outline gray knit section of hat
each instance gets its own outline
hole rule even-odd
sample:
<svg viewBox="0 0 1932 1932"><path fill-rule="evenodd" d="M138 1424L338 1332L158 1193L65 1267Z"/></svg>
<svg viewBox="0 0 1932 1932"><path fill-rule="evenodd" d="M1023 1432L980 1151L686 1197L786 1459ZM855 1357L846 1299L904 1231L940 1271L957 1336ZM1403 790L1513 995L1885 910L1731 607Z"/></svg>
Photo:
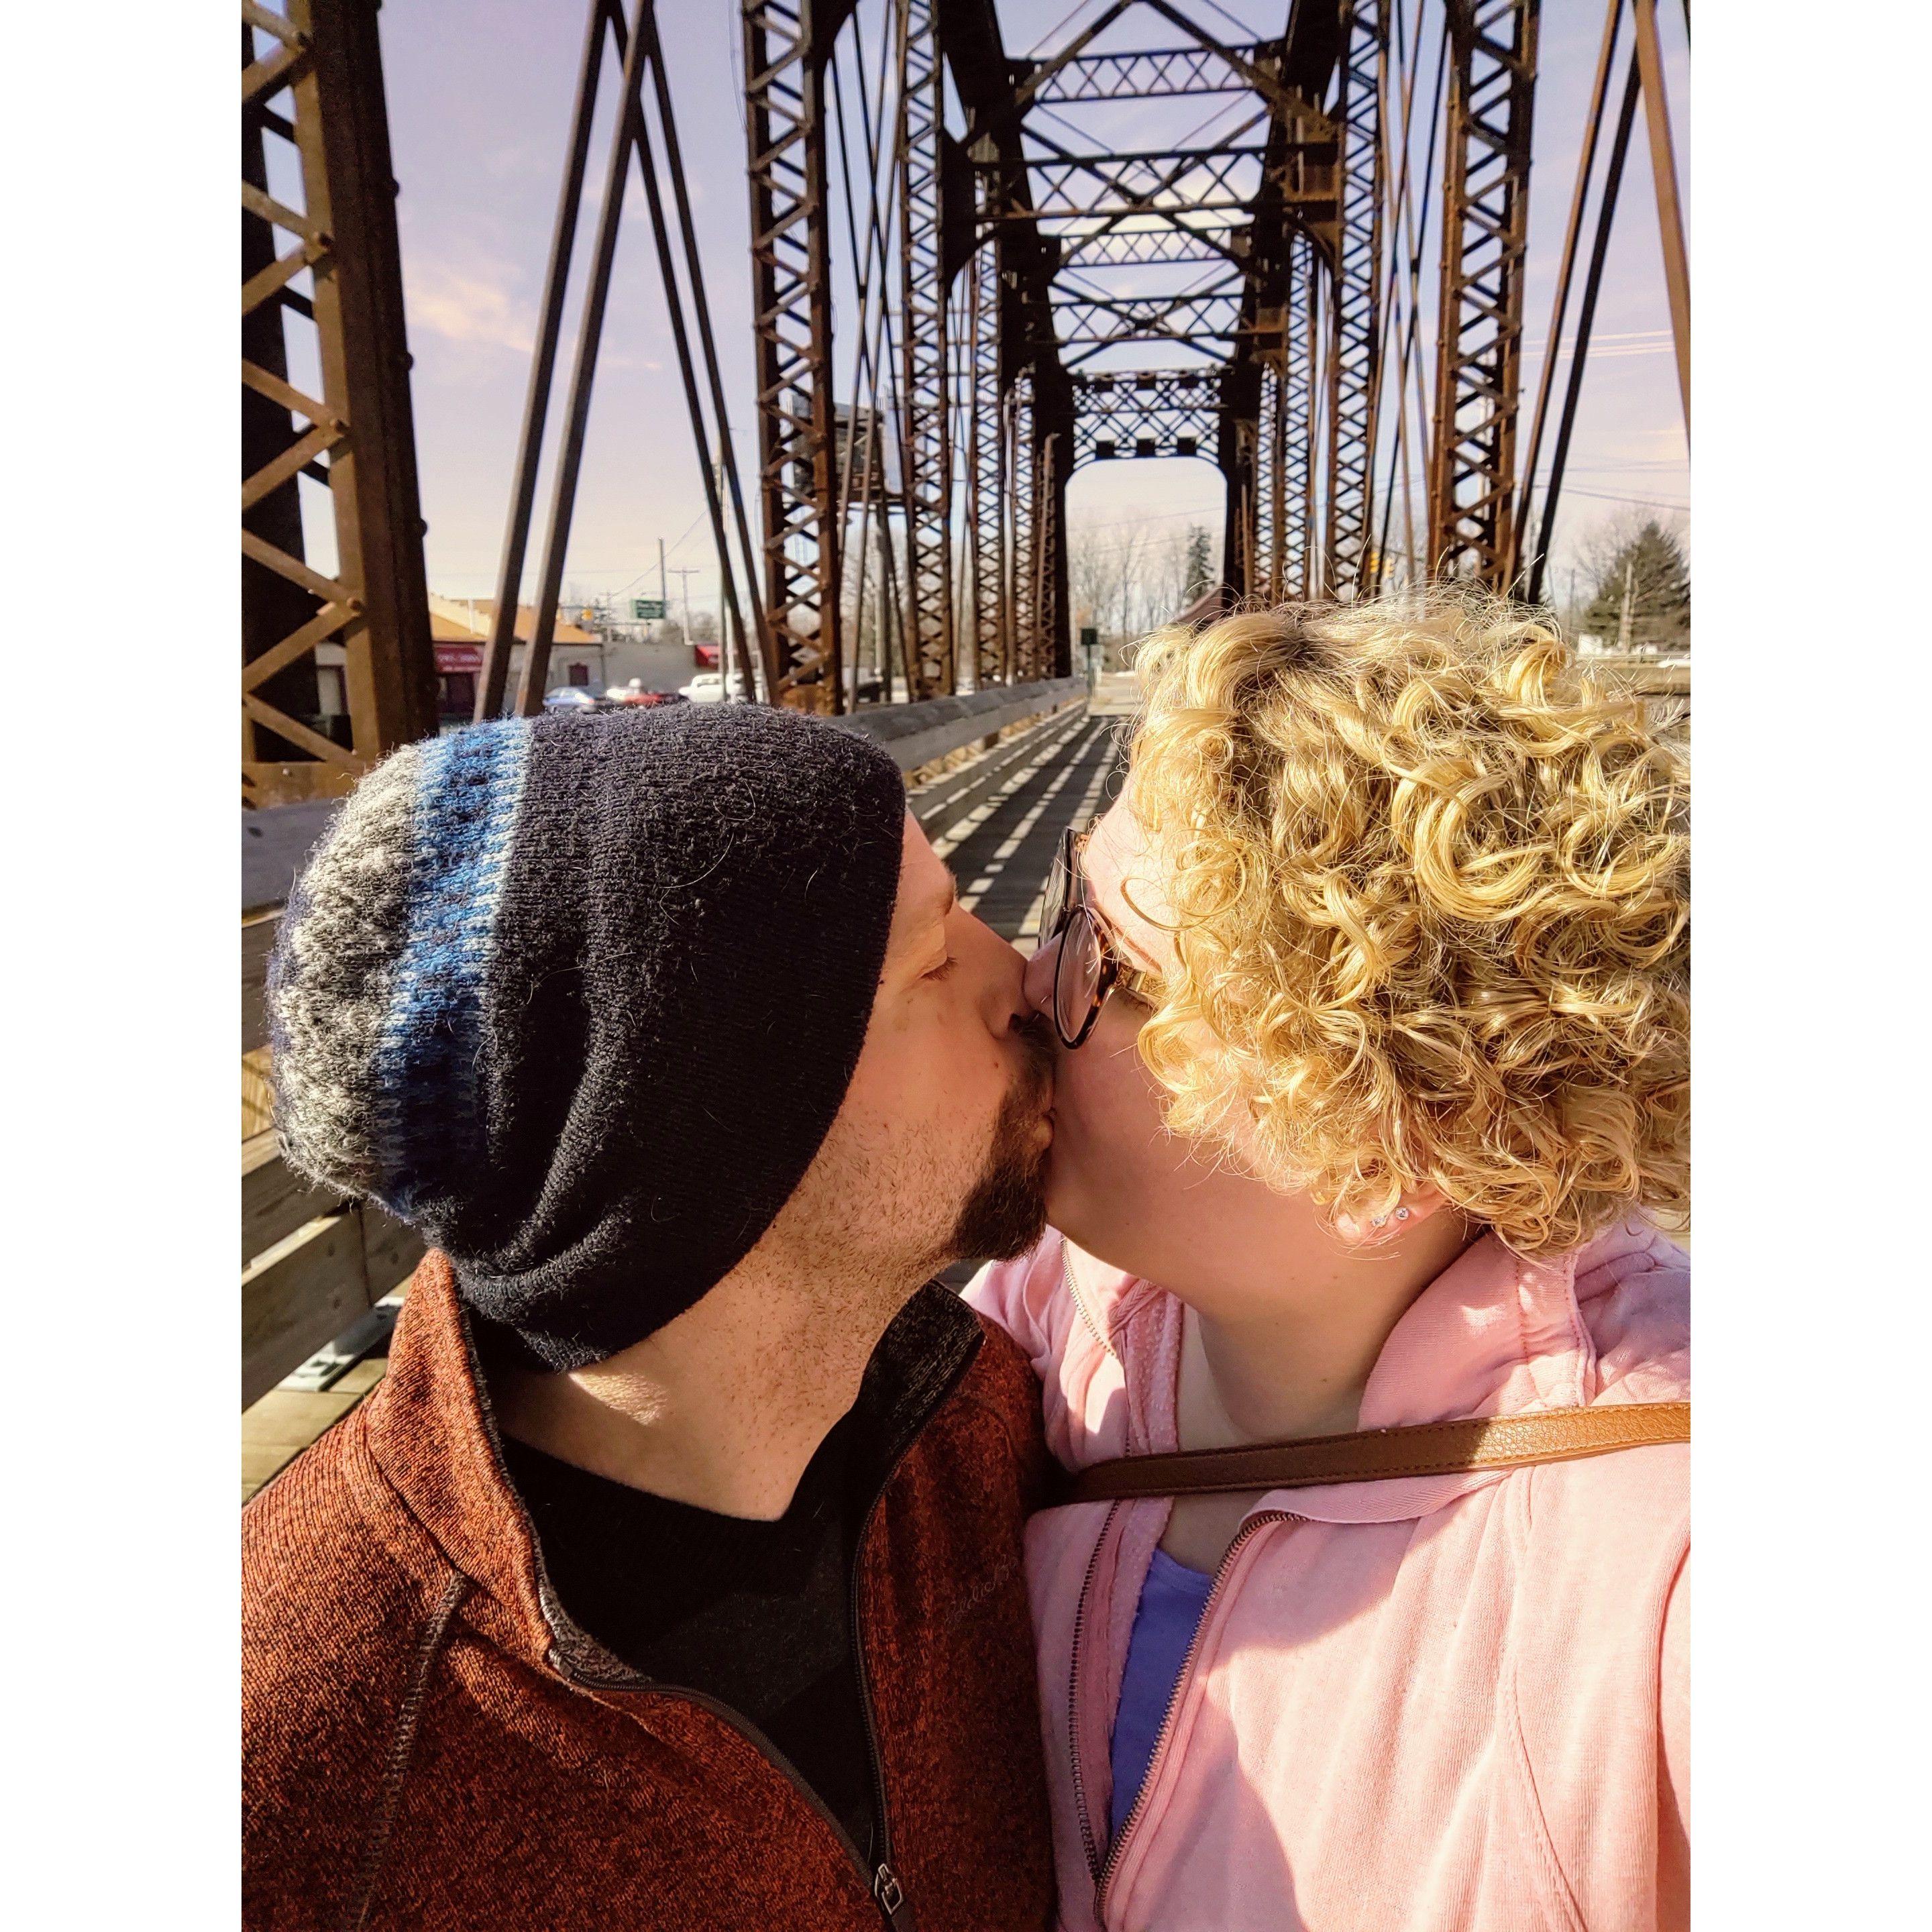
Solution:
<svg viewBox="0 0 1932 1932"><path fill-rule="evenodd" d="M388 757L357 785L311 857L285 910L267 993L278 1133L284 1156L303 1173L344 1195L367 1197L381 1186L381 1156L376 1131L384 1113L376 1084L376 1054L392 1007L394 974L407 935L414 802L424 746L412 744Z"/></svg>

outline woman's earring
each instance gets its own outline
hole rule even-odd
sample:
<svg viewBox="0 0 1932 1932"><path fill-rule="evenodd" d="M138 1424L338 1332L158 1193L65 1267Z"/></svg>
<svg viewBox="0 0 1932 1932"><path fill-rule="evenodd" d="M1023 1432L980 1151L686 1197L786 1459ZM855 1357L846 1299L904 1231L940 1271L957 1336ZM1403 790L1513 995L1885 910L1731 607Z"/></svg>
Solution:
<svg viewBox="0 0 1932 1932"><path fill-rule="evenodd" d="M1406 1207L1401 1207L1396 1210L1395 1218L1399 1221L1406 1221L1410 1218L1410 1210Z"/></svg>
<svg viewBox="0 0 1932 1932"><path fill-rule="evenodd" d="M1382 1216L1372 1217L1370 1224L1372 1227L1380 1228L1386 1225L1388 1217L1385 1215Z"/></svg>

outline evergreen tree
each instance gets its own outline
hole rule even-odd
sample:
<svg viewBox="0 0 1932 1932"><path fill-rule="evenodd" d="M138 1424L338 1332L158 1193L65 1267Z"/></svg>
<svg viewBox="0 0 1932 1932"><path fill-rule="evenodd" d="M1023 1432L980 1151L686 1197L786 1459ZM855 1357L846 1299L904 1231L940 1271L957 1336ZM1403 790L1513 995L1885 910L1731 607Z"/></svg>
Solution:
<svg viewBox="0 0 1932 1932"><path fill-rule="evenodd" d="M1594 587L1578 625L1580 633L1596 637L1610 650L1653 646L1663 655L1680 655L1689 649L1690 610L1689 568L1681 542L1654 519L1646 521L1600 562L1594 576Z"/></svg>
<svg viewBox="0 0 1932 1932"><path fill-rule="evenodd" d="M1214 585L1215 579L1210 558L1210 535L1205 526L1191 525L1187 535L1185 565L1186 586L1183 603L1190 603Z"/></svg>

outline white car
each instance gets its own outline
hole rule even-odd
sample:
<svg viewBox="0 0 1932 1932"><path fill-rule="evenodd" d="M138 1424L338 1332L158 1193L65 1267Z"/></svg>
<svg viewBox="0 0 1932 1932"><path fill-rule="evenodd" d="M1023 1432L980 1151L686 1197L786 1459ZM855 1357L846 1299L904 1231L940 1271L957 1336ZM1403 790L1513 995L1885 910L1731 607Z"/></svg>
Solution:
<svg viewBox="0 0 1932 1932"><path fill-rule="evenodd" d="M717 671L702 671L695 674L690 682L681 688L683 696L692 701L699 703L721 701L726 695L724 676ZM745 694L742 676L734 670L730 674L729 694L733 700L742 699Z"/></svg>

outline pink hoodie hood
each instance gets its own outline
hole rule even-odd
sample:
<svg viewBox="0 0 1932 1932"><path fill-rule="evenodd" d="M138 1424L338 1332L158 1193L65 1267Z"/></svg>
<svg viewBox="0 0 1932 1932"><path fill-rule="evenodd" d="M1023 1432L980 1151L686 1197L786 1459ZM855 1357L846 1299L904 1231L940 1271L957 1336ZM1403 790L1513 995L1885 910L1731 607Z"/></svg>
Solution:
<svg viewBox="0 0 1932 1932"><path fill-rule="evenodd" d="M1117 1846L1106 1844L1111 1728L1138 1598L1169 1507L1164 1501L1060 1508L1035 1517L1027 1542L1064 1924L1072 1928L1438 1928L1655 1927L1683 1922L1688 1450L1668 1446L1512 1472L1409 1478L1270 1494L1250 1514L1223 1562L1136 1809ZM1580 1406L1688 1397L1688 1261L1646 1224L1629 1222L1573 1256L1528 1263L1486 1236L1433 1281L1392 1331L1366 1385L1364 1428ZM1172 1295L1094 1259L1051 1232L1028 1256L982 1270L966 1298L1012 1332L1042 1378L1048 1441L1066 1466L1176 1448L1174 1401L1184 1310Z"/></svg>

